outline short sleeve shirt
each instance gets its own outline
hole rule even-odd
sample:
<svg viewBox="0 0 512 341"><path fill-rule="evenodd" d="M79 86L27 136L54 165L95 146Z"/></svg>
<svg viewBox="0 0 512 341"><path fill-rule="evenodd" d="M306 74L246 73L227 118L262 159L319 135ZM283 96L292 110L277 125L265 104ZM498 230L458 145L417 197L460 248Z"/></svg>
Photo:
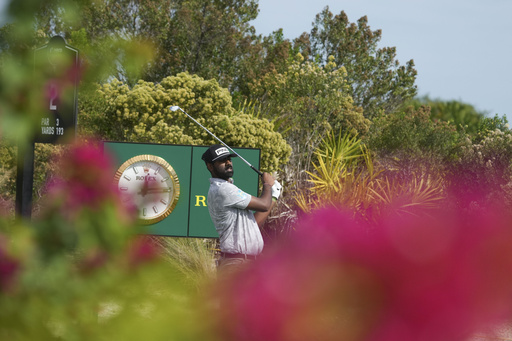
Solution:
<svg viewBox="0 0 512 341"><path fill-rule="evenodd" d="M216 178L211 178L207 201L209 212L212 220L220 238L220 247L222 252L229 253L240 253L250 255L258 255L263 250L263 239L259 228L252 211L246 209L251 200L251 195L246 193L233 184L225 180Z"/></svg>

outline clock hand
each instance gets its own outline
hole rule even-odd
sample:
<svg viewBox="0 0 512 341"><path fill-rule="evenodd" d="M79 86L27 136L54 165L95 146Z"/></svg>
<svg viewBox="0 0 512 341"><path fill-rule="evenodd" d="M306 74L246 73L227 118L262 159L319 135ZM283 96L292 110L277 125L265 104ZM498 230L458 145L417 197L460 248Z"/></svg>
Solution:
<svg viewBox="0 0 512 341"><path fill-rule="evenodd" d="M141 190L138 194L140 194L144 197L147 193L149 188L149 184L146 178L144 181L144 184Z"/></svg>
<svg viewBox="0 0 512 341"><path fill-rule="evenodd" d="M170 189L168 188L160 188L156 187L158 188L147 188L146 193L146 194L151 193L161 193L170 192Z"/></svg>

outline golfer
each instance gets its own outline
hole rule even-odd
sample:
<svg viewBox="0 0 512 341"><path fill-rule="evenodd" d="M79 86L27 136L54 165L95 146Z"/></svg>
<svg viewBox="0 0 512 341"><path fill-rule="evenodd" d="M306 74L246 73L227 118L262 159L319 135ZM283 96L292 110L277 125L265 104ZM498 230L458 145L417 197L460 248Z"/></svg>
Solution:
<svg viewBox="0 0 512 341"><path fill-rule="evenodd" d="M277 200L280 195L282 187L269 173L263 173L262 177L263 187L260 197L255 197L246 193L233 184L232 177L234 173L231 157L237 157L222 145L216 144L209 147L202 156L211 175L210 184L207 200L208 207L211 218L220 237L221 256L218 269L219 272L232 272L247 262L255 259L262 251L264 243L260 230L268 216L274 203L273 197Z"/></svg>

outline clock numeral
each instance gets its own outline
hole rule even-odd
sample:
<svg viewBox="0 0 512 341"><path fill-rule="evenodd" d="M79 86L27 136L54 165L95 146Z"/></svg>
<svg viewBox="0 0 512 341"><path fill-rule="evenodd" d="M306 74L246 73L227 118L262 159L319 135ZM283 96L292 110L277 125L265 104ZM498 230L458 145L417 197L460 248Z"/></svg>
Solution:
<svg viewBox="0 0 512 341"><path fill-rule="evenodd" d="M120 190L123 191L128 191L128 187L120 187Z"/></svg>
<svg viewBox="0 0 512 341"><path fill-rule="evenodd" d="M146 216L146 212L147 214L146 209L147 208L143 208L142 211L142 215L145 216Z"/></svg>
<svg viewBox="0 0 512 341"><path fill-rule="evenodd" d="M165 177L167 178L163 178L161 181L162 183L167 181L171 178L169 177Z"/></svg>
<svg viewBox="0 0 512 341"><path fill-rule="evenodd" d="M160 201L162 204L167 205L167 202L163 199L160 200Z"/></svg>
<svg viewBox="0 0 512 341"><path fill-rule="evenodd" d="M131 181L131 178L129 176L125 175L122 177L124 178L128 181Z"/></svg>
<svg viewBox="0 0 512 341"><path fill-rule="evenodd" d="M161 167L158 167L155 171L154 173L155 175L160 171Z"/></svg>
<svg viewBox="0 0 512 341"><path fill-rule="evenodd" d="M133 167L133 170L135 174L138 174L139 172L137 168L135 167Z"/></svg>
<svg viewBox="0 0 512 341"><path fill-rule="evenodd" d="M155 206L153 206L153 211L156 213L158 213L158 208Z"/></svg>

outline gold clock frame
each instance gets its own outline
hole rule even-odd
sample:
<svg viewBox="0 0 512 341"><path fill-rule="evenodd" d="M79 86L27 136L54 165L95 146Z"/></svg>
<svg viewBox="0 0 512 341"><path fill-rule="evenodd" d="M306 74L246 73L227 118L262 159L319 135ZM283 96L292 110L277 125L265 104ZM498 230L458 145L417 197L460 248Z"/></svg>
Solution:
<svg viewBox="0 0 512 341"><path fill-rule="evenodd" d="M125 170L135 163L144 161L156 163L165 169L169 174L172 181L173 187L173 194L172 198L171 203L166 209L156 216L149 219L145 219L138 216L138 220L145 225L150 225L161 221L171 214L176 206L179 199L180 193L180 186L179 179L173 167L166 161L162 158L158 156L147 154L141 154L133 157L124 162L117 170L114 177L114 182L117 187L121 177Z"/></svg>

